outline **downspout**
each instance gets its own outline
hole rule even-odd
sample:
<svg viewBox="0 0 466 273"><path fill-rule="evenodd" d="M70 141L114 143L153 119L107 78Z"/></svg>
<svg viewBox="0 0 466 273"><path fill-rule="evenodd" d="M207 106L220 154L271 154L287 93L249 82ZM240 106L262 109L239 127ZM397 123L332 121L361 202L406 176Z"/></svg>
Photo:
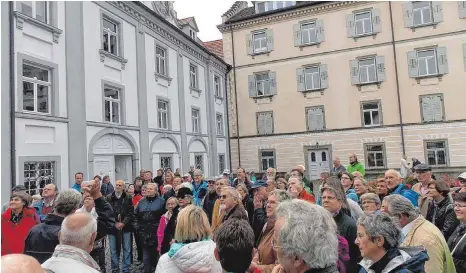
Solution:
<svg viewBox="0 0 466 273"><path fill-rule="evenodd" d="M229 103L227 94L225 92L224 98L225 96L226 114L227 120L227 124L229 124L228 120L229 114ZM228 143L228 159L229 165L228 169L230 170L232 169L231 158L231 147L230 143ZM224 83L225 91L227 90L227 76L230 71L231 71L231 67L227 67L227 71L226 71L224 79ZM229 126L226 127L227 132L226 134L228 142L230 142L229 141L230 131ZM219 170L222 172L223 172L223 170Z"/></svg>
<svg viewBox="0 0 466 273"><path fill-rule="evenodd" d="M401 135L401 140L403 156L404 155L406 154L405 146L404 129L404 125L402 115L400 92L398 73L397 57L396 53L395 42L394 29L392 11L392 6L390 0L389 2L390 20L391 26L392 44L392 48L394 59L395 73L396 83L397 97L398 105L399 119Z"/></svg>
<svg viewBox="0 0 466 273"><path fill-rule="evenodd" d="M14 13L13 5L13 1L9 1L9 15L10 27L9 48L10 54L9 58L10 64L10 71L9 75L10 87L10 145L10 165L11 179L10 181L12 190L16 185L16 162L15 139L15 98L14 63L14 20L13 11Z"/></svg>
<svg viewBox="0 0 466 273"><path fill-rule="evenodd" d="M234 80L234 91L235 95L236 123L237 140L238 150L238 167L241 167L241 152L239 134L239 130L238 111L238 103L237 94L236 75L235 55L234 44L234 40L233 31L231 23L229 24L230 28L231 35L232 53L233 70L234 76L233 74Z"/></svg>

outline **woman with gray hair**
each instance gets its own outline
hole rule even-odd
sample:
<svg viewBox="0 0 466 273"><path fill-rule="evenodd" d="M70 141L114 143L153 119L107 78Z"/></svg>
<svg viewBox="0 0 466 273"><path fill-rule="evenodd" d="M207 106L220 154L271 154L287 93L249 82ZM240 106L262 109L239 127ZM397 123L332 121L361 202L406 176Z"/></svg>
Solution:
<svg viewBox="0 0 466 273"><path fill-rule="evenodd" d="M374 213L379 214L380 214L381 201L378 195L374 193L364 193L360 198L361 206L363 210L366 215Z"/></svg>
<svg viewBox="0 0 466 273"><path fill-rule="evenodd" d="M415 247L399 248L401 236L401 232L397 227L392 218L384 214L372 214L361 217L358 221L357 226L358 235L355 241L359 248L363 259L360 263L361 268L360 273L380 273L378 272L389 273L416 272L424 272L424 265L428 258L426 251L423 247Z"/></svg>

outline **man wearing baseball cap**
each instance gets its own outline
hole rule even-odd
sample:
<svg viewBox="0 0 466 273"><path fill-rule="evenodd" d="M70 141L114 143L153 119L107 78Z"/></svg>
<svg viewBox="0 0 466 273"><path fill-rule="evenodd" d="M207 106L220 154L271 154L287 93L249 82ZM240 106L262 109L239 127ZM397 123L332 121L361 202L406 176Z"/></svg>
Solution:
<svg viewBox="0 0 466 273"><path fill-rule="evenodd" d="M419 194L418 205L422 215L426 217L430 199L427 195L428 191L429 191L428 186L429 183L434 180L432 177L432 171L431 166L427 164L422 163L415 166L414 169L417 179L419 182L415 184L411 189Z"/></svg>
<svg viewBox="0 0 466 273"><path fill-rule="evenodd" d="M460 184L458 189L455 190L452 194L453 196L458 193L462 192L466 192L466 172L462 172L457 178Z"/></svg>

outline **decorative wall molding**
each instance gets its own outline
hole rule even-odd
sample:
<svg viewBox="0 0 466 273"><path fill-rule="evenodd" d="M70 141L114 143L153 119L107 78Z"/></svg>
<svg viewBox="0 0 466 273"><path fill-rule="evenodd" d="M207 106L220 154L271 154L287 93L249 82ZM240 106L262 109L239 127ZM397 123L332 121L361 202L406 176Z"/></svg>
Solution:
<svg viewBox="0 0 466 273"><path fill-rule="evenodd" d="M39 27L52 33L53 37L53 41L54 43L58 43L59 36L61 35L63 31L51 25L42 22L36 19L23 14L15 10L14 15L16 18L16 26L18 29L23 30L24 21L25 22L27 22L38 27Z"/></svg>
<svg viewBox="0 0 466 273"><path fill-rule="evenodd" d="M117 56L104 50L100 49L99 51L100 57L101 62L104 62L106 57L113 59L121 63L121 69L124 70L125 68L125 66L128 61L127 59Z"/></svg>

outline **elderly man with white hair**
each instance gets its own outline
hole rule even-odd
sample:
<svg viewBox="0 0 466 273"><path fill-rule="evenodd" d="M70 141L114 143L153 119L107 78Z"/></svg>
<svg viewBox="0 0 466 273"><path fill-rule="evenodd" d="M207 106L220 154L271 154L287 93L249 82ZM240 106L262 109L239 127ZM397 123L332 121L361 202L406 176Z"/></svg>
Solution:
<svg viewBox="0 0 466 273"><path fill-rule="evenodd" d="M338 257L338 245L337 228L334 220L329 212L323 208L305 201L295 199L291 201L286 201L278 205L276 209L276 220L274 228L274 238L272 241L272 247L276 253L279 265L277 265L273 272L315 272L338 273L337 263Z"/></svg>
<svg viewBox="0 0 466 273"><path fill-rule="evenodd" d="M42 266L45 270L49 270L55 273L67 273L71 272L88 273L98 273L100 269L98 265L90 255L89 253L92 251L97 234L97 221L89 213L77 213L66 217L62 223L60 232L59 233L59 240L60 244L56 247L52 257L43 263Z"/></svg>
<svg viewBox="0 0 466 273"><path fill-rule="evenodd" d="M401 195L410 200L413 205L413 206L417 207L418 205L418 200L419 194L412 190L406 185L402 183L403 179L401 175L398 171L391 169L390 169L385 172L385 181L387 185L388 191L388 195L397 194Z"/></svg>
<svg viewBox="0 0 466 273"><path fill-rule="evenodd" d="M441 232L436 226L425 219L418 211L408 199L398 194L390 195L384 198L382 204L383 212L394 218L401 229L404 239L401 246L422 246L426 248L429 259L425 265L425 273L434 273L445 272L452 273L456 272L452 256L444 237Z"/></svg>

